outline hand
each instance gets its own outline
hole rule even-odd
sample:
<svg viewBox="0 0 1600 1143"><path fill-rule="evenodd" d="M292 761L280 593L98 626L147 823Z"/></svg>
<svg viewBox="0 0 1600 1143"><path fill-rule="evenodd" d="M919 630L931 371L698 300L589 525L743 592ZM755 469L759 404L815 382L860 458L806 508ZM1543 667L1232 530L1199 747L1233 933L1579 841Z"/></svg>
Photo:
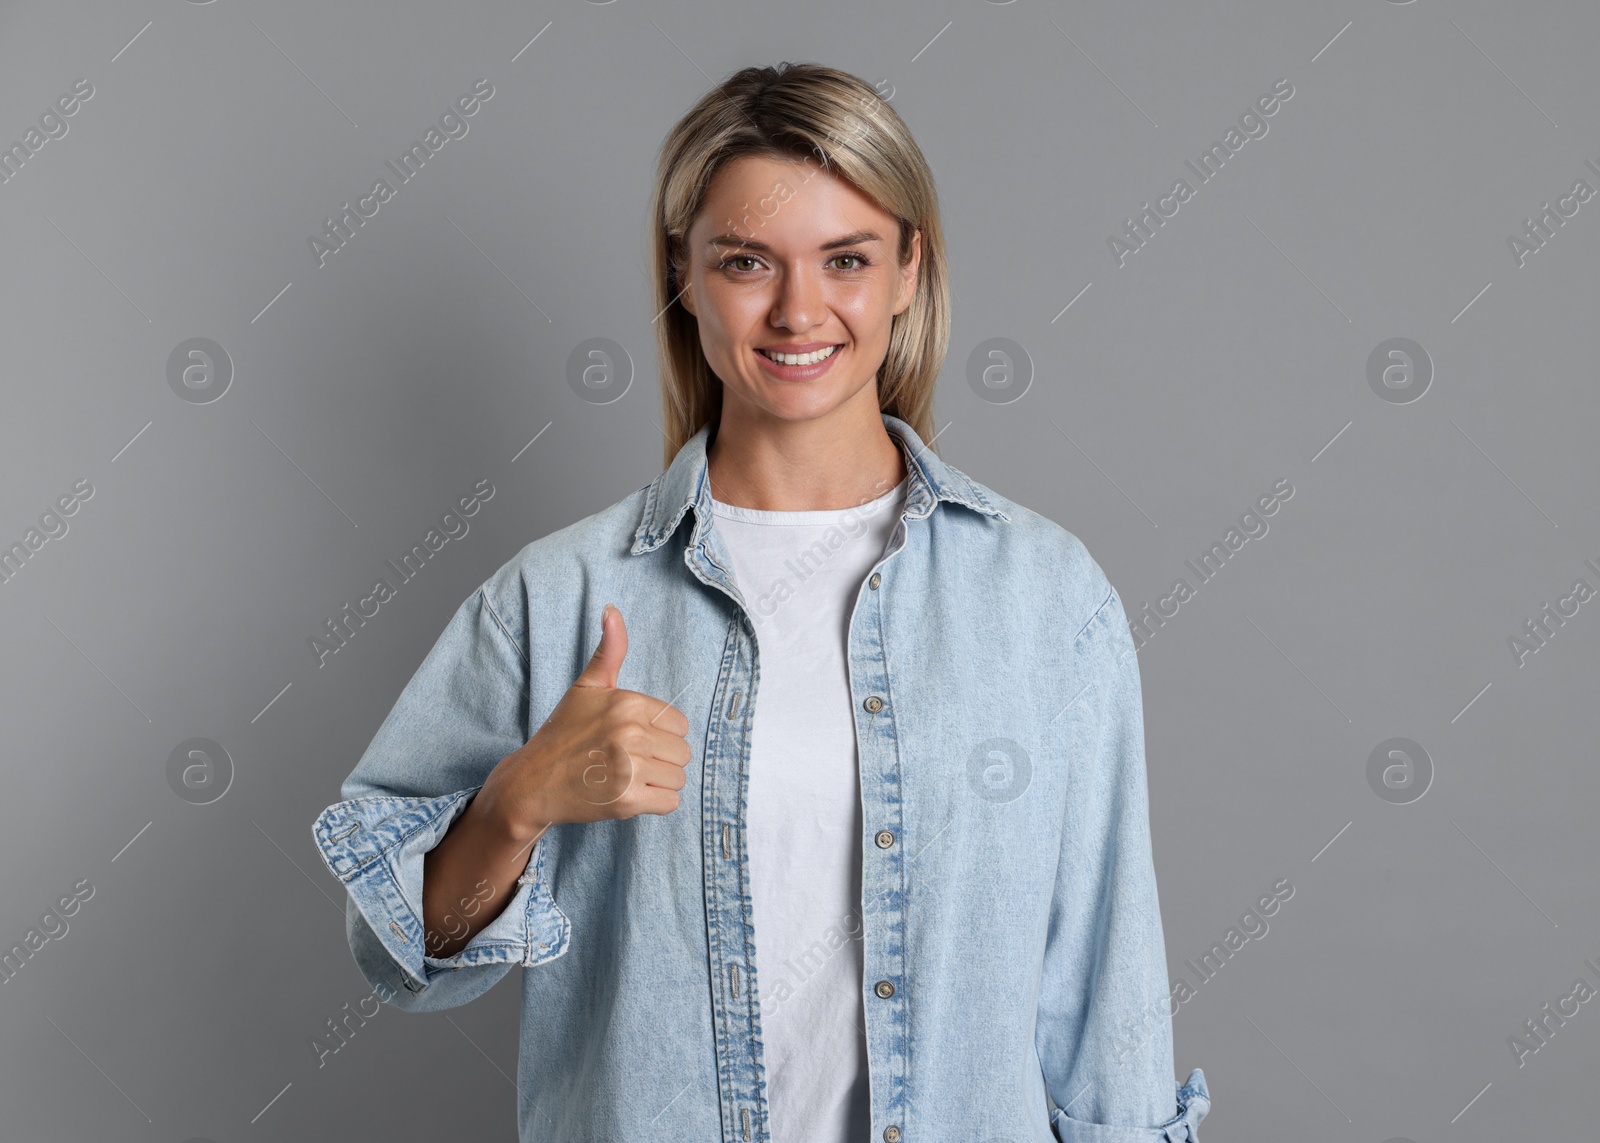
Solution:
<svg viewBox="0 0 1600 1143"><path fill-rule="evenodd" d="M602 614L602 639L589 662L530 741L497 763L474 800L509 834L525 844L537 839L550 824L628 818L643 813L665 815L677 808L692 753L687 738L690 723L683 713L665 701L615 686L627 649L627 634L621 611L608 603Z"/></svg>

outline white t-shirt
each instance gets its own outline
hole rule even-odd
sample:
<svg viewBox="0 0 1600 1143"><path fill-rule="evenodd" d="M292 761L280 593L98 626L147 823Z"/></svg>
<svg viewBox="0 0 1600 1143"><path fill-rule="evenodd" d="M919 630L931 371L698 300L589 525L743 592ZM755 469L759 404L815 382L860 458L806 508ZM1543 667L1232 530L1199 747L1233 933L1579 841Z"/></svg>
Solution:
<svg viewBox="0 0 1600 1143"><path fill-rule="evenodd" d="M866 1058L860 897L863 829L857 746L846 659L850 615L867 572L881 557L898 522L907 487L904 479L893 490L853 508L800 511L759 511L712 500L716 526L734 566L730 570L756 626L759 676L753 722L747 813L756 973L773 1143L854 1143L870 1133L869 1079Z"/></svg>

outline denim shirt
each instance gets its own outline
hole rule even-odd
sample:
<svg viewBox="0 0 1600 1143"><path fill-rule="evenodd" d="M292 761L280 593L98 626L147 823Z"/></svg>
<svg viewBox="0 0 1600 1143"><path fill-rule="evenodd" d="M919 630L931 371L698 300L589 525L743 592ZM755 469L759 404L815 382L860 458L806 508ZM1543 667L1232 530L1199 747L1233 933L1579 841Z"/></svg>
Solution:
<svg viewBox="0 0 1600 1143"><path fill-rule="evenodd" d="M745 817L752 717L761 678L755 631L712 518L706 459L710 425L697 431L658 478L610 507L528 544L460 605L312 832L329 870L347 887L347 938L360 973L398 1009L425 1013L467 1004L523 965L517 1117L521 1141L770 1143ZM907 465L906 500L885 551L859 588L848 623L847 667L859 756L862 839L861 939L872 1142L930 1143L1192 1143L1211 1102L1201 1069L1174 1081L1169 991L1149 828L1139 668L1121 598L1076 536L943 463L902 419L882 416ZM588 663L608 600L622 609L630 642L617 685L668 701L687 716L692 757L676 811L547 828L505 908L453 957L426 955L421 908L424 860L502 758L525 744ZM819 935L818 955L840 946L832 930Z"/></svg>

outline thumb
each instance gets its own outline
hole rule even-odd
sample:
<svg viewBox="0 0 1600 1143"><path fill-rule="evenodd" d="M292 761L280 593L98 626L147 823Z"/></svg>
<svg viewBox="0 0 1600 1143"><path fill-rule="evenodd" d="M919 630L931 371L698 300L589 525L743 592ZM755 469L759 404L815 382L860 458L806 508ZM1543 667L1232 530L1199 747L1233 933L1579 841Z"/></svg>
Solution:
<svg viewBox="0 0 1600 1143"><path fill-rule="evenodd" d="M585 669L575 681L574 685L615 688L628 645L626 628L620 610L608 603L602 611L602 634L600 642Z"/></svg>

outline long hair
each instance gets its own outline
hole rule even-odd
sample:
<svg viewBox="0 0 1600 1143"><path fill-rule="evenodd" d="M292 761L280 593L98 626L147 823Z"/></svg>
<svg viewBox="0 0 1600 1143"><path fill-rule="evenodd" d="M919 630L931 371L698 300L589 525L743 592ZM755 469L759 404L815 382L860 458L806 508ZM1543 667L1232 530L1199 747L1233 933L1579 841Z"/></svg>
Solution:
<svg viewBox="0 0 1600 1143"><path fill-rule="evenodd" d="M913 231L922 231L917 290L908 308L893 318L888 349L877 379L880 409L907 422L926 443L932 438L932 393L948 347L950 307L943 238L933 173L905 122L876 89L854 75L816 63L783 64L742 69L703 96L666 136L660 152L651 206L656 338L662 385L665 466L698 429L721 418L722 385L701 350L696 319L680 302L689 260L686 235L700 211L714 175L725 163L748 156L804 160L847 181L899 222L898 261L903 268L910 260Z"/></svg>

